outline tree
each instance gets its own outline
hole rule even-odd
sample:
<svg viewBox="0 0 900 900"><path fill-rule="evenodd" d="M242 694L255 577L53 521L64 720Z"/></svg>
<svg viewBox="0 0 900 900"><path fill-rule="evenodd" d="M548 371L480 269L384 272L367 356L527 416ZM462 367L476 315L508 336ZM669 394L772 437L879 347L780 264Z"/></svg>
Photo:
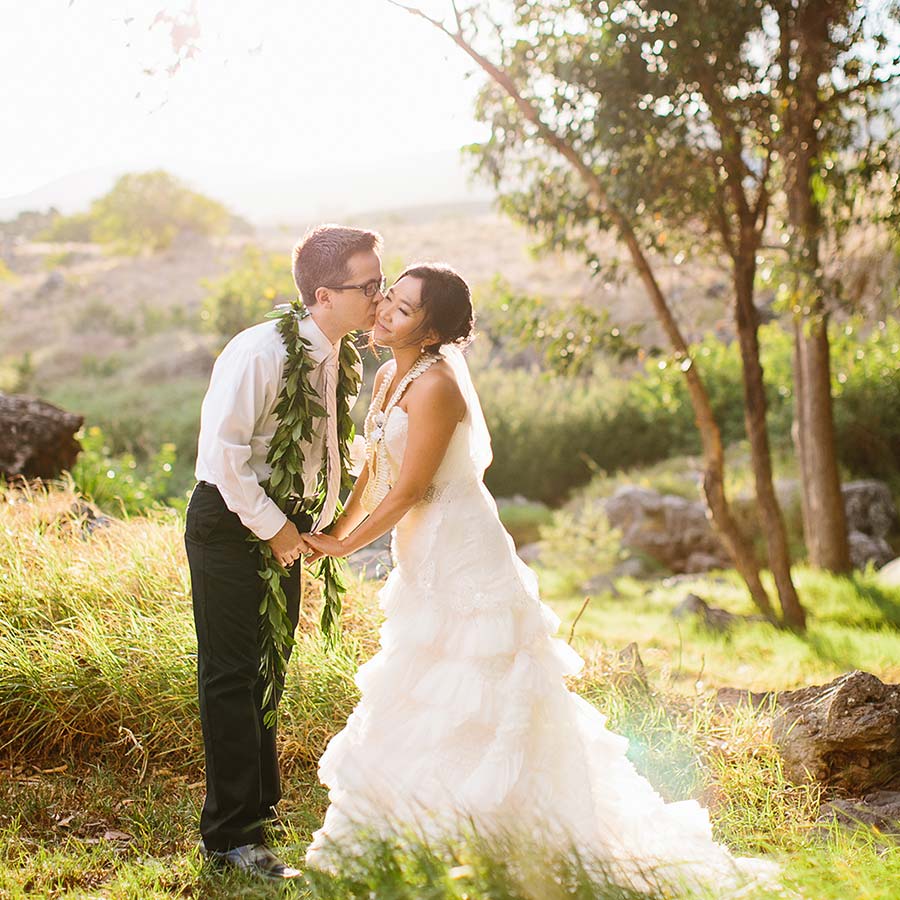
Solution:
<svg viewBox="0 0 900 900"><path fill-rule="evenodd" d="M758 565L733 516L724 488L724 450L706 390L689 347L655 275L651 254L667 243L667 231L659 226L665 216L686 229L691 217L678 212L689 208L673 200L673 190L660 190L661 167L648 168L647 159L662 154L670 165L678 165L679 142L670 139L663 128L645 132L646 116L630 119L628 110L649 111L654 97L646 99L643 88L653 74L642 58L635 28L630 35L618 27L637 4L553 3L529 2L516 5L512 23L493 23L496 63L473 45L477 13L487 14L480 4L462 11L454 2L455 25L451 26L417 8L389 0L442 30L492 78L479 100L479 113L492 124L491 138L479 150L483 169L493 173L498 183L507 178L506 209L555 240L590 253L590 234L614 230L625 245L685 377L702 442L705 468L703 490L715 526L758 607L773 621L776 615L759 577ZM787 621L801 628L804 620L789 595L782 608ZM628 102L609 107L604 100L618 89L628 95ZM665 26L668 13L654 17ZM685 116L681 127L692 127Z"/></svg>
<svg viewBox="0 0 900 900"><path fill-rule="evenodd" d="M823 260L823 247L845 236L850 226L882 215L871 193L874 187L895 200L887 205L887 216L896 216L898 194L896 92L891 92L900 74L900 13L896 4L875 5L854 0L773 0L771 30L777 42L777 65L774 94L779 100L780 136L776 143L786 198L787 245L791 270L787 292L795 328L794 375L795 419L793 434L801 469L804 533L811 563L835 571L848 571L851 566L834 438L828 323L841 294L840 273L827 274Z"/></svg>
<svg viewBox="0 0 900 900"><path fill-rule="evenodd" d="M131 173L120 177L109 192L92 203L89 212L57 220L47 236L65 240L70 235L89 235L91 240L110 245L119 252L132 253L163 250L172 244L178 235L188 233L209 236L226 233L231 225L232 215L220 203L190 189L163 169L142 173Z"/></svg>

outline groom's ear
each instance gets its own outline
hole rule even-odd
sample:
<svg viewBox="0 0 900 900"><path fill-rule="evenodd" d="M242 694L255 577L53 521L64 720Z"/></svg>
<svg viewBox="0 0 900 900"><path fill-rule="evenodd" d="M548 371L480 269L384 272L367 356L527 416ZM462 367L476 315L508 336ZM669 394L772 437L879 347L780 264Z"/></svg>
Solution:
<svg viewBox="0 0 900 900"><path fill-rule="evenodd" d="M316 289L315 293L316 303L324 307L329 308L332 306L332 296L327 287L321 286Z"/></svg>

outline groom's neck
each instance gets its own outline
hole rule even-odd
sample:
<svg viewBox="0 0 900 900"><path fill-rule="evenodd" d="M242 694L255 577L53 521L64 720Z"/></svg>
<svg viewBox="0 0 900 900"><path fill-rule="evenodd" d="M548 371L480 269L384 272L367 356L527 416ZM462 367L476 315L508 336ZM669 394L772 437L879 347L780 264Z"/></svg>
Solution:
<svg viewBox="0 0 900 900"><path fill-rule="evenodd" d="M332 344L336 344L348 333L342 322L338 321L332 310L322 305L317 304L308 308L311 316L319 328Z"/></svg>

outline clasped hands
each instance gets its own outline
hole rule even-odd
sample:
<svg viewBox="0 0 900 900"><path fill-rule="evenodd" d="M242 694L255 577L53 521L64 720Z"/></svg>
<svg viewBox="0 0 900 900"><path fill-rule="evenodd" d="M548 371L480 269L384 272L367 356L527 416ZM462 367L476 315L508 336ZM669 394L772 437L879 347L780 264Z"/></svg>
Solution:
<svg viewBox="0 0 900 900"><path fill-rule="evenodd" d="M294 524L289 519L276 534L267 541L276 560L285 567L289 567L298 559L303 557L305 563L310 564L325 556L346 556L342 541L323 533L305 533L301 535Z"/></svg>

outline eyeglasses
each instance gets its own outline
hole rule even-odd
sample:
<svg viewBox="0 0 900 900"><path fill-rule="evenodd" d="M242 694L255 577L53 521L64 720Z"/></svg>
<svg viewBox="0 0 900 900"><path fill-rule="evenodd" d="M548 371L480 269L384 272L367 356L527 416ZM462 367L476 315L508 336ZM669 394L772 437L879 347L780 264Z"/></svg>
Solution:
<svg viewBox="0 0 900 900"><path fill-rule="evenodd" d="M386 288L386 279L383 275L380 279L374 279L362 284L351 284L336 286L323 286L331 290L339 291L352 290L361 290L367 299L373 299L378 292L383 294Z"/></svg>

